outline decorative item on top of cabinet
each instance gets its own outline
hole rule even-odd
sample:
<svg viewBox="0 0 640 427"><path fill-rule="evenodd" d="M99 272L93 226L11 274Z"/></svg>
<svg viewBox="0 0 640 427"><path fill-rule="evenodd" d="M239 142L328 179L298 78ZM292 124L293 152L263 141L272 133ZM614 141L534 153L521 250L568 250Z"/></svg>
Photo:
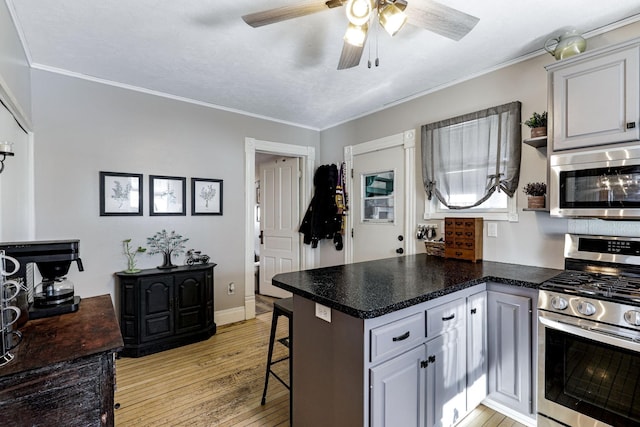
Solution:
<svg viewBox="0 0 640 427"><path fill-rule="evenodd" d="M125 347L121 354L125 356L137 357L204 340L216 333L216 325L214 321L214 285L213 270L216 264L211 263L189 266L180 266L170 270L162 269L146 269L134 274L117 273L120 305L120 325Z"/></svg>
<svg viewBox="0 0 640 427"><path fill-rule="evenodd" d="M445 220L445 257L472 261L476 262L482 259L483 241L483 218L465 218L447 217Z"/></svg>
<svg viewBox="0 0 640 427"><path fill-rule="evenodd" d="M583 52L586 50L586 40L580 35L576 29L572 28L557 38L549 38L544 45L544 49L558 60L565 59ZM554 49L550 49L552 45L555 45Z"/></svg>

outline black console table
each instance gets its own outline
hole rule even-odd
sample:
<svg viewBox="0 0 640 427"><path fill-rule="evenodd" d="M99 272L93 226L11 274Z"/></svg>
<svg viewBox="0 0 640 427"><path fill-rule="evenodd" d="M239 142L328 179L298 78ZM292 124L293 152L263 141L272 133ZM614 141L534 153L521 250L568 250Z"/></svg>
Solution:
<svg viewBox="0 0 640 427"><path fill-rule="evenodd" d="M120 354L124 356L138 357L207 339L216 332L216 325L214 321L214 280L213 271L216 264L209 263L192 266L181 266L170 269L147 269L131 274L122 272L116 273L119 282L120 326L124 342L124 348Z"/></svg>

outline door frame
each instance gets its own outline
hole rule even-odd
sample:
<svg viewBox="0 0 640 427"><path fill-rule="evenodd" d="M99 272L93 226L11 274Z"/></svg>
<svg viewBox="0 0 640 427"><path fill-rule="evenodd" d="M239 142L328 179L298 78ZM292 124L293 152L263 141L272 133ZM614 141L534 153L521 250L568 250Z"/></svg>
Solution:
<svg viewBox="0 0 640 427"><path fill-rule="evenodd" d="M258 140L254 138L246 137L245 142L245 280L245 320L255 318L255 300L254 245L255 238L254 225L254 206L256 198L255 178L256 152L301 158L300 166L302 175L300 185L301 192L300 197L300 217L302 219L312 196L313 186L313 178L315 159L315 147L304 146ZM315 267L315 261L314 254L310 245L302 245L302 235L300 235L300 269L309 269Z"/></svg>
<svg viewBox="0 0 640 427"><path fill-rule="evenodd" d="M406 243L405 250L406 255L416 254L416 244L413 238L416 227L415 194L416 184L415 167L416 133L412 128L401 133L362 143L344 147L344 157L348 173L347 184L347 194L353 194L354 182L356 181L353 176L353 156L400 146L404 147L404 175L405 183L404 206L404 234ZM346 227L347 233L345 240L345 263L353 263L353 237L352 232L354 224L353 215L347 215ZM351 199L351 203L358 202Z"/></svg>

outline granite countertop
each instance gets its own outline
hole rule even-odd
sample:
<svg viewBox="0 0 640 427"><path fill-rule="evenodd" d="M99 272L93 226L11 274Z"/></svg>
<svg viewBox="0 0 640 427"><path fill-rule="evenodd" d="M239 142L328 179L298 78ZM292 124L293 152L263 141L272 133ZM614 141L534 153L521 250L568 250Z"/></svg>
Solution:
<svg viewBox="0 0 640 427"><path fill-rule="evenodd" d="M364 319L377 317L472 286L489 281L516 286L533 288L537 289L540 284L563 271L561 270L486 261L475 263L420 254L302 271L278 274L272 280L273 285L350 315Z"/></svg>

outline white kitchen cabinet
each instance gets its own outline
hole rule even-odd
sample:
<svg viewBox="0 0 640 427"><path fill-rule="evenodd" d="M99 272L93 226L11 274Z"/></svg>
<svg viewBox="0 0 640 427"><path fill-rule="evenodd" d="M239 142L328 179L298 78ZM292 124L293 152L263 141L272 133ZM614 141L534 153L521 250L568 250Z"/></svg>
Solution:
<svg viewBox="0 0 640 427"><path fill-rule="evenodd" d="M555 151L636 140L640 139L640 41L636 40L614 46L585 53L547 66L549 90L549 108L550 112L549 131L553 138L552 149Z"/></svg>
<svg viewBox="0 0 640 427"><path fill-rule="evenodd" d="M425 359L425 352L424 343L420 346L371 369L371 427L395 426L424 427L425 383L425 370L422 366Z"/></svg>
<svg viewBox="0 0 640 427"><path fill-rule="evenodd" d="M463 322L462 327L457 327L442 334L426 344L426 403L426 427L443 427L452 426L463 418L466 413L466 379L465 326Z"/></svg>
<svg viewBox="0 0 640 427"><path fill-rule="evenodd" d="M483 291L467 297L467 382L466 386L467 404L467 409L470 410L478 406L487 396L488 386L487 382L488 364L487 337L487 293Z"/></svg>
<svg viewBox="0 0 640 427"><path fill-rule="evenodd" d="M532 402L533 393L532 372L532 342L531 319L532 300L528 297L493 291L488 291L488 328L490 332L488 336L489 356L489 398L499 404L516 411L521 414L529 416L533 413Z"/></svg>
<svg viewBox="0 0 640 427"><path fill-rule="evenodd" d="M371 401L371 423L372 427L407 426L452 426L466 414L466 298L460 298L429 309L426 311L427 335L429 341L370 369ZM407 329L411 322L409 317L403 323ZM393 328L399 320L387 326Z"/></svg>

